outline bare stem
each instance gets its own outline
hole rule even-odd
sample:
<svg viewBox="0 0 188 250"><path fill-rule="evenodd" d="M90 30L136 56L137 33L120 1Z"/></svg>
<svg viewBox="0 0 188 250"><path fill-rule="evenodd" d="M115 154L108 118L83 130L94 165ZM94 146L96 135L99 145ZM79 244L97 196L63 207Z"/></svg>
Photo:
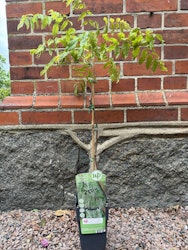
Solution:
<svg viewBox="0 0 188 250"><path fill-rule="evenodd" d="M97 145L97 134L95 120L95 99L94 101L95 93L95 74L94 63L94 59L92 65L93 74L93 78L94 78L92 82L91 83L91 116L91 144L90 161L90 172L91 172L97 169L96 157Z"/></svg>

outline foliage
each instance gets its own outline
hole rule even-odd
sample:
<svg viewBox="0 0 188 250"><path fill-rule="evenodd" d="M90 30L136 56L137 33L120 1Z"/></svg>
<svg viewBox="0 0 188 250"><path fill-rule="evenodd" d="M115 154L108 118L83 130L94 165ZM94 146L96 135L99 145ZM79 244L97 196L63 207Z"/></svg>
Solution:
<svg viewBox="0 0 188 250"><path fill-rule="evenodd" d="M4 66L6 62L5 58L1 55L0 56L0 100L1 100L7 96L10 95L10 77L9 72L7 72L4 68Z"/></svg>
<svg viewBox="0 0 188 250"><path fill-rule="evenodd" d="M139 64L145 63L147 69L151 68L154 72L159 66L161 70L166 70L163 62L159 58L154 46L157 40L161 43L163 43L162 35L154 34L152 30L148 28L145 32L138 28L131 28L127 22L119 18L113 18L103 17L104 25L101 27L98 22L89 19L93 14L87 9L85 4L80 0L64 0L67 6L71 5L72 11L81 11L81 12L77 20L81 22L81 28L82 32L80 33L74 28L69 16L60 13L53 10L49 11L48 15L38 14L33 15L31 14L22 16L18 28L19 29L25 25L28 29L30 26L33 30L37 28L45 29L47 27L51 27L52 38L47 38L44 43L39 45L38 48L31 50L31 53L38 56L47 51L53 57L46 65L41 74L45 74L54 64L60 65L78 62L83 66L79 68L79 76L84 79L84 82L80 80L81 89L85 90L85 85L96 81L94 66L95 62L105 62L104 67L108 69L109 75L112 81L118 81L120 76L119 66L115 62L120 55L125 60L130 53L133 60L138 60ZM75 94L77 94L80 88L77 83L75 86ZM89 30L86 29L90 26Z"/></svg>

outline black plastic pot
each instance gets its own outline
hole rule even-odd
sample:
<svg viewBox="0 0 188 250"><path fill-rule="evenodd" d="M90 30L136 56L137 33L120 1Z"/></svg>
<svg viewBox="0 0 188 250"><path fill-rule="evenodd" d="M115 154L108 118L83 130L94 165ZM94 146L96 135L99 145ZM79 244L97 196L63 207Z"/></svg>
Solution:
<svg viewBox="0 0 188 250"><path fill-rule="evenodd" d="M80 224L79 208L78 205L76 209L77 219L79 230L80 241L81 249L84 250L105 250L106 246L107 238L107 226L106 227L106 232L93 234L83 234L81 233ZM107 224L108 216L108 207L106 207L106 226Z"/></svg>

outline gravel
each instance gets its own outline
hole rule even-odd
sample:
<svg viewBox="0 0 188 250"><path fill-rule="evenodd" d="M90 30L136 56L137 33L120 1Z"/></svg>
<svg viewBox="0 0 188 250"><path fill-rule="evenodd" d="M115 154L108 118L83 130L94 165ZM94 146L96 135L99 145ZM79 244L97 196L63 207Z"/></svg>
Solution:
<svg viewBox="0 0 188 250"><path fill-rule="evenodd" d="M166 209L155 209L133 208L125 209L121 208L115 209L109 209L109 216L107 234L108 239L107 242L106 250L140 250L144 249L149 250L184 250L188 249L188 207L182 207L176 206ZM51 250L55 249L60 250L79 250L80 246L78 230L76 219L75 211L71 210L60 210L57 212L49 210L35 210L31 211L15 210L14 211L4 212L0 212L0 250L38 250L47 249Z"/></svg>

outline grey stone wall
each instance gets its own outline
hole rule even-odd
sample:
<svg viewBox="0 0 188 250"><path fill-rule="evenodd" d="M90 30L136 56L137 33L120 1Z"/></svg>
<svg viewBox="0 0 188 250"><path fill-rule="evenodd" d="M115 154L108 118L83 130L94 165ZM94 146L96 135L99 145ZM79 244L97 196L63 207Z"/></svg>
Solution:
<svg viewBox="0 0 188 250"><path fill-rule="evenodd" d="M75 208L75 175L88 170L89 162L87 153L82 149L67 135L58 130L29 130L25 131L0 131L0 210L27 209L25 210L38 209L50 209L71 208ZM168 137L162 136L143 136L119 143L106 150L101 154L99 162L99 167L107 176L108 198L110 207L129 207L133 206L152 207L167 207L177 204L188 205L188 137L185 135ZM82 132L82 136L87 142L88 133Z"/></svg>

